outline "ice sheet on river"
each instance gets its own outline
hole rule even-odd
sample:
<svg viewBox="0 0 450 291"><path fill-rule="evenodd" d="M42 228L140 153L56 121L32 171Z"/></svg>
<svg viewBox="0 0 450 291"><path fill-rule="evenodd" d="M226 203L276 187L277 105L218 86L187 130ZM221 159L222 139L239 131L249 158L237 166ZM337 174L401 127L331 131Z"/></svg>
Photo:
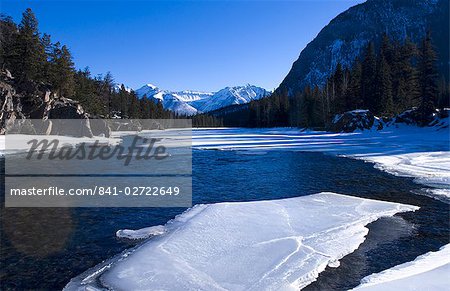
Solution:
<svg viewBox="0 0 450 291"><path fill-rule="evenodd" d="M403 125L399 125L386 128L380 131L362 131L350 133L334 133L310 131L301 131L297 129L276 128L272 129L243 129L239 128L217 129L200 129L193 131L193 147L201 149L232 150L265 151L275 149L280 150L320 152L360 159L375 163L376 167L392 174L415 178L416 182L436 188L426 192L432 196L450 203L450 133L449 128L420 127Z"/></svg>
<svg viewBox="0 0 450 291"><path fill-rule="evenodd" d="M116 237L120 238L124 238L134 240L143 239L148 238L152 236L156 236L165 233L165 227L161 225L157 225L136 230L125 229L119 230L116 233Z"/></svg>
<svg viewBox="0 0 450 291"><path fill-rule="evenodd" d="M166 232L147 241L135 249L118 256L103 264L73 279L67 286L67 290L78 290L90 286L104 287L118 290L274 290L304 287L314 281L327 265L337 266L339 259L352 252L363 242L368 231L365 225L381 217L418 209L414 206L366 199L330 193L321 193L313 195L280 200L249 202L234 202L195 206L165 225Z"/></svg>
<svg viewBox="0 0 450 291"><path fill-rule="evenodd" d="M403 290L450 290L450 244L446 244L439 251L427 253L418 257L413 261L402 264L379 273L368 276L361 280L361 285L354 289L363 291L376 290L390 291Z"/></svg>

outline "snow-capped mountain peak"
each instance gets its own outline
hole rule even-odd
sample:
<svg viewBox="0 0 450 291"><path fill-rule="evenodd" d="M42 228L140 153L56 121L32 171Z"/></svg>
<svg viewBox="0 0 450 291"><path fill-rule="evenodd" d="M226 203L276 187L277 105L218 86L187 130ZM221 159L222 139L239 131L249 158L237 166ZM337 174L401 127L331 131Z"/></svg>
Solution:
<svg viewBox="0 0 450 291"><path fill-rule="evenodd" d="M227 87L218 91L208 100L202 100L195 103L197 109L201 112L206 112L211 111L225 107L230 105L239 104L244 104L249 102L253 100L257 100L270 95L270 92L262 88L252 85L248 84L243 86L239 86Z"/></svg>
<svg viewBox="0 0 450 291"><path fill-rule="evenodd" d="M152 84L147 84L136 90L136 94L140 97L146 96L156 101L161 102L164 108L175 112L179 114L190 115L211 111L235 104L244 104L270 95L270 93L264 89L253 85L248 84L243 86L239 86L227 87L216 92L202 92L189 90L175 91L162 90Z"/></svg>
<svg viewBox="0 0 450 291"><path fill-rule="evenodd" d="M151 89L157 89L157 86L154 85L150 83L146 84L145 86Z"/></svg>
<svg viewBox="0 0 450 291"><path fill-rule="evenodd" d="M131 88L126 86L123 84L115 84L113 88L113 89L115 92L119 92L121 89L123 85L125 89L125 91L130 93L132 90Z"/></svg>
<svg viewBox="0 0 450 291"><path fill-rule="evenodd" d="M143 97L144 95L150 98L151 98L158 94L158 93L162 91L156 86L152 84L146 84L140 88L136 90L135 89L136 94L140 97Z"/></svg>

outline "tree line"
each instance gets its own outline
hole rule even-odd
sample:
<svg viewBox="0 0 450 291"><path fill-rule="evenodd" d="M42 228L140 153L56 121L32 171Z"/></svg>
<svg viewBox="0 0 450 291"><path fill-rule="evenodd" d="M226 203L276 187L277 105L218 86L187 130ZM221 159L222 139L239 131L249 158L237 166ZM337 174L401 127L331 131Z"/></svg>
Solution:
<svg viewBox="0 0 450 291"><path fill-rule="evenodd" d="M436 108L449 107L449 85L444 76L439 76L436 66L437 56L433 46L430 32L429 31L418 46L407 38L402 42L391 40L388 35L384 35L377 51L374 42L369 42L364 51L361 58L356 59L351 66L345 67L338 62L333 73L327 79L323 86L307 86L302 90L291 94L284 88L278 89L269 97L251 102L248 107L228 113L219 112L214 115L223 119L223 125L228 126L272 127L281 126L288 126L322 128L328 125L336 114L357 109L367 109L377 116L390 117L417 106L422 120L425 124Z"/></svg>
<svg viewBox="0 0 450 291"><path fill-rule="evenodd" d="M449 107L449 85L447 79L439 76L436 66L437 56L432 43L431 34L427 33L419 45L414 44L408 38L402 42L392 40L385 34L377 49L374 42L369 42L362 55L350 66L337 63L335 69L322 86L306 86L303 90L293 93L281 88L277 90L270 96L232 110L222 110L208 114L202 114L192 117L194 126L238 126L261 127L286 126L309 127L326 127L336 114L355 109L367 109L379 116L391 116L417 106L424 122L436 108ZM0 67L11 71L18 92L32 94L36 91L37 85L42 85L61 96L76 100L94 117L109 118L186 118L164 109L161 103L145 96L138 98L134 91L128 90L123 86L117 87L111 73L93 76L88 68L76 70L69 48L59 42L53 42L50 35L39 32L37 19L31 9L27 9L23 14L22 20L17 25L10 16L0 15Z"/></svg>
<svg viewBox="0 0 450 291"><path fill-rule="evenodd" d="M192 118L192 126L195 127L222 127L224 126L223 119L209 114L198 114L187 118Z"/></svg>
<svg viewBox="0 0 450 291"><path fill-rule="evenodd" d="M0 15L0 43L0 65L2 69L7 69L12 73L17 91L26 95L35 93L37 87L44 86L61 97L65 97L78 101L88 113L95 117L110 118L176 118L173 113L164 109L161 103L154 102L145 96L141 99L131 90L126 90L124 86L117 87L111 72L104 75L92 76L88 67L82 70L76 70L69 48L59 42L53 42L50 35L45 33L41 34L38 28L38 21L32 10L28 8L23 14L20 23L16 24L10 16Z"/></svg>

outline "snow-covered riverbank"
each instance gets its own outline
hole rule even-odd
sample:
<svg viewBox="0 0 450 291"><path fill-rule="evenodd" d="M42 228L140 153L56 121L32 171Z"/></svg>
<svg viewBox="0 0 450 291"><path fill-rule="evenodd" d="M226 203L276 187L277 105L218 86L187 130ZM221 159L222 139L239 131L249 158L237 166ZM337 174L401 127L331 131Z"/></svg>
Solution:
<svg viewBox="0 0 450 291"><path fill-rule="evenodd" d="M200 129L193 132L193 147L200 149L259 151L261 153L270 150L281 150L315 152L319 152L359 159L374 163L377 168L399 176L413 177L419 183L433 188L424 193L450 203L450 133L448 128L438 128L431 127L423 128L401 124L397 126L392 126L380 131L362 131L350 133L331 133L278 128L272 129Z"/></svg>
<svg viewBox="0 0 450 291"><path fill-rule="evenodd" d="M361 285L353 290L381 290L385 291L408 290L450 290L450 244L444 246L438 251L434 252L430 252L418 257L413 261L399 265L379 273L368 276L361 280Z"/></svg>

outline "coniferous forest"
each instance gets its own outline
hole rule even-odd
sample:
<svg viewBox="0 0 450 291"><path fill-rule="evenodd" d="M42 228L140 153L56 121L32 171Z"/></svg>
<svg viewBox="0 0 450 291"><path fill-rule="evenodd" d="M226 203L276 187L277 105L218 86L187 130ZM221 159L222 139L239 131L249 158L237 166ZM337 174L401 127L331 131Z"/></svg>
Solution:
<svg viewBox="0 0 450 291"><path fill-rule="evenodd" d="M232 108L225 108L206 114L200 114L192 117L194 126L226 126L269 127L286 126L320 128L326 128L332 119L337 114L356 109L367 109L377 116L389 117L417 106L424 121L437 108L449 107L449 81L436 70L436 62L438 57L433 46L432 32L428 32L420 43L416 44L407 39L401 42L391 40L388 35L384 35L380 45L376 46L374 42L369 42L360 58L356 59L350 67L337 63L334 71L323 86L305 87L302 91L292 92L279 88L271 96ZM124 85L117 87L111 73L93 76L88 68L76 70L69 48L65 45L52 40L50 35L39 32L38 21L30 8L23 13L22 21L17 25L10 17L2 15L0 21L1 36L0 59L2 69L8 69L14 77L18 91L32 93L36 84L44 85L59 95L78 101L91 116L103 118L184 118L164 109L162 104L146 97L140 98L131 90L127 90Z"/></svg>
<svg viewBox="0 0 450 291"><path fill-rule="evenodd" d="M162 105L154 102L147 98L138 98L133 91L126 90L124 86L115 86L113 75L109 72L104 75L92 76L88 67L82 70L76 70L69 48L59 42L53 42L50 35L39 31L38 20L31 9L27 9L23 14L21 22L17 25L10 16L1 15L0 22L1 37L0 56L0 68L9 70L14 78L16 90L26 96L33 93L37 86L44 86L58 95L75 100L80 102L83 107L92 117L111 118L151 118L155 119L175 117L173 113L163 109Z"/></svg>
<svg viewBox="0 0 450 291"><path fill-rule="evenodd" d="M217 117L222 118L225 126L275 127L282 126L317 128L326 128L336 114L358 109L367 109L377 116L390 117L416 107L425 122L436 109L449 107L449 85L445 77L439 74L436 68L437 55L433 46L431 32L428 32L420 44L415 44L408 39L401 43L390 39L388 35L384 35L381 44L377 50L373 42L368 43L362 56L353 63L351 67L344 68L342 64L337 64L334 73L329 77L323 87L314 87L306 86L302 91L294 93L279 88L269 97L252 102L240 110L236 109L230 110L223 109L213 113Z"/></svg>

